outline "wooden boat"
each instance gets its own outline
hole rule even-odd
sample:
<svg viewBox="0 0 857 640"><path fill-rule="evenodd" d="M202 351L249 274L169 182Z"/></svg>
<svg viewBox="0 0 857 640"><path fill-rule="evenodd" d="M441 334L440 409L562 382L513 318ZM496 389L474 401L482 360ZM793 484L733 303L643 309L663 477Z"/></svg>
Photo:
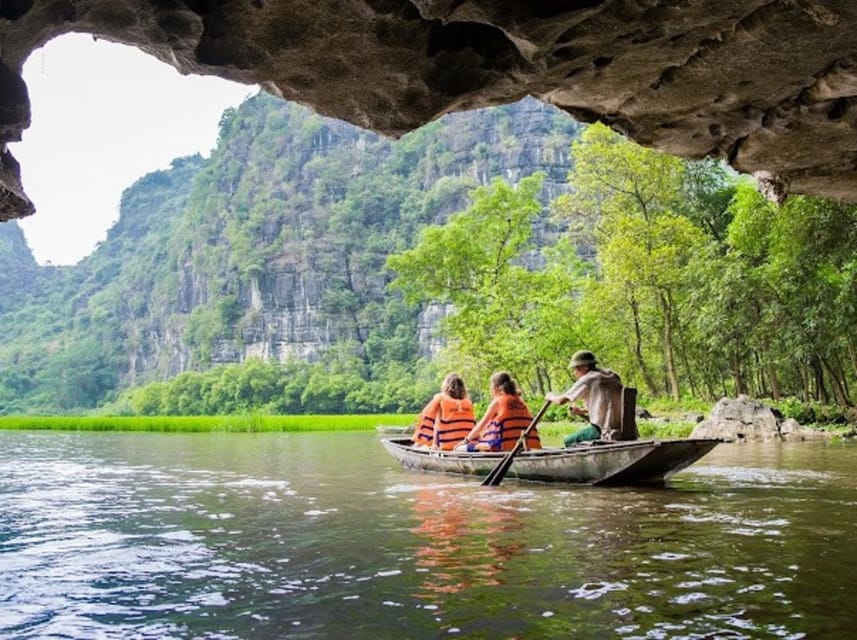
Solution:
<svg viewBox="0 0 857 640"><path fill-rule="evenodd" d="M514 459L506 477L550 483L577 483L599 485L661 484L669 477L700 459L724 440L718 439L677 439L673 440L641 440L612 442L598 441L583 443L568 449L550 448L518 452ZM410 438L391 438L382 440L383 445L391 455L401 463L405 469L486 477L505 456L505 452L465 452L437 451L413 447Z"/></svg>

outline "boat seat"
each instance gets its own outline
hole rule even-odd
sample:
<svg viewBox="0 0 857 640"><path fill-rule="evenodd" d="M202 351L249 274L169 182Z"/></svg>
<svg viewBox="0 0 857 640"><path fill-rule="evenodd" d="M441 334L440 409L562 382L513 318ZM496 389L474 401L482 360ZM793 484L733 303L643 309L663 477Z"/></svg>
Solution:
<svg viewBox="0 0 857 640"><path fill-rule="evenodd" d="M578 443L572 446L595 446L601 444L607 444L618 441L630 441L639 439L639 433L636 422L636 403L637 389L632 387L622 387L622 411L619 434L615 439L609 440L591 440Z"/></svg>
<svg viewBox="0 0 857 640"><path fill-rule="evenodd" d="M622 387L622 410L621 429L618 440L635 440L639 439L639 433L636 422L636 405L637 389L632 387Z"/></svg>

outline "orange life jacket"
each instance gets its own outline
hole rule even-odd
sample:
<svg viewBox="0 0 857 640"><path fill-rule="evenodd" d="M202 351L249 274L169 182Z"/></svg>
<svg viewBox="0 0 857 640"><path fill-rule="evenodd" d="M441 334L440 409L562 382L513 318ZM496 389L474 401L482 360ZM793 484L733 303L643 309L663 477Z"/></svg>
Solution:
<svg viewBox="0 0 857 640"><path fill-rule="evenodd" d="M426 406L420 414L418 418L412 438L414 446L432 446L434 442L434 426L440 406L439 397L442 394L437 394Z"/></svg>
<svg viewBox="0 0 857 640"><path fill-rule="evenodd" d="M414 445L425 446L432 446L436 444L442 449L451 450L466 437L475 424L472 402L468 399L456 400L442 393L437 393L423 410L418 419L412 438ZM438 431L438 440L435 444L435 424Z"/></svg>
<svg viewBox="0 0 857 640"><path fill-rule="evenodd" d="M437 430L437 446L443 450L451 450L465 439L476 423L471 399L455 399L445 395L441 395L439 403L440 410L436 420Z"/></svg>
<svg viewBox="0 0 857 640"><path fill-rule="evenodd" d="M496 397L497 404L495 412L487 426L480 437L479 442L487 445L494 451L507 451L513 449L519 438L532 421L532 416L525 402L518 396L504 394ZM526 449L541 449L541 444L537 429L534 427L527 436L526 443Z"/></svg>

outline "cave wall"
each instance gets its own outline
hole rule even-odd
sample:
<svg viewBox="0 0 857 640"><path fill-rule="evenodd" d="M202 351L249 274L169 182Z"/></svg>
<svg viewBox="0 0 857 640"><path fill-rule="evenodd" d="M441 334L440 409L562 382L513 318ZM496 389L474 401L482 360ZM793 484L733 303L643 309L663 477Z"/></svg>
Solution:
<svg viewBox="0 0 857 640"><path fill-rule="evenodd" d="M857 201L857 37L857 4L846 0L553 0L535 3L492 0L251 0L238 1L86 0L1 0L0 5L0 220L23 217L36 210L21 185L19 167L5 143L19 140L30 122L29 100L20 72L31 52L60 34L76 31L135 46L187 74L210 74L262 87L276 95L312 107L315 111L388 135L398 136L446 113L511 102L531 94L586 122L601 120L643 144L688 157L721 156L739 171L755 174L770 196L780 200L792 191Z"/></svg>

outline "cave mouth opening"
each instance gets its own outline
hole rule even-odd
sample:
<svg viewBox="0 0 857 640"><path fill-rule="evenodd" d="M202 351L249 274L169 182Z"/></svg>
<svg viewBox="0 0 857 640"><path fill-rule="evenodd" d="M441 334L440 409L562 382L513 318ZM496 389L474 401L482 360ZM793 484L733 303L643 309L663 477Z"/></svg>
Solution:
<svg viewBox="0 0 857 640"><path fill-rule="evenodd" d="M239 105L259 88L232 82L215 76L183 76L172 67L134 47L94 38L90 34L72 33L59 36L31 53L21 74L27 86L32 113L30 126L23 131L22 141L8 144L12 153L21 165L21 181L37 212L19 221L32 251L40 264L74 264L91 252L117 218L122 191L151 171L168 168L174 159L198 153L206 157L216 144L220 121L225 110Z"/></svg>

